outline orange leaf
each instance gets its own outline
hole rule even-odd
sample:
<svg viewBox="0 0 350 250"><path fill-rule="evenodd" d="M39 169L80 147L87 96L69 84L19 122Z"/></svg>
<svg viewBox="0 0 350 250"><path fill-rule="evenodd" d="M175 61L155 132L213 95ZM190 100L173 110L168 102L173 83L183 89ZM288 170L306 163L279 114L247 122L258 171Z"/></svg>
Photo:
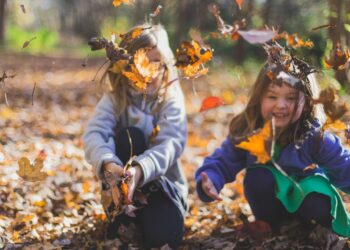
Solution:
<svg viewBox="0 0 350 250"><path fill-rule="evenodd" d="M125 204L131 204L131 202L128 197L129 193L128 190L128 186L126 182L124 181L122 181L120 185L120 187L122 194L124 198Z"/></svg>
<svg viewBox="0 0 350 250"><path fill-rule="evenodd" d="M201 109L200 107L200 112L201 112L218 107L225 104L223 100L218 97L214 96L208 96L210 97L206 97L202 102Z"/></svg>
<svg viewBox="0 0 350 250"><path fill-rule="evenodd" d="M242 9L243 0L235 0L240 10Z"/></svg>
<svg viewBox="0 0 350 250"><path fill-rule="evenodd" d="M346 129L347 129L347 127L345 123L339 120L331 121L333 120L328 119L327 120L323 127L323 130L328 130L328 129L336 131L342 131Z"/></svg>
<svg viewBox="0 0 350 250"><path fill-rule="evenodd" d="M344 70L349 60L349 51L347 48L343 48L343 46L342 45L338 43L330 52L329 58L327 58L324 60L326 68L332 68L335 70Z"/></svg>
<svg viewBox="0 0 350 250"><path fill-rule="evenodd" d="M317 165L313 163L309 165L302 170L304 171L311 170L316 168L317 166Z"/></svg>
<svg viewBox="0 0 350 250"><path fill-rule="evenodd" d="M269 121L270 122L266 122L263 128L255 134L247 138L247 141L243 141L237 145L236 146L236 147L241 148L248 151L253 155L257 157L257 162L260 163L264 163L268 162L271 158L270 154L267 151L266 146L266 142L270 139L271 135L271 122Z"/></svg>
<svg viewBox="0 0 350 250"><path fill-rule="evenodd" d="M131 80L134 85L134 86L142 91L146 90L147 86L148 83L152 82L153 79L158 76L160 64L157 62L150 62L147 56L146 51L145 49L140 49L135 52L134 59L134 64L131 65L131 72L129 71L124 71L123 74L126 77L130 80Z"/></svg>
<svg viewBox="0 0 350 250"><path fill-rule="evenodd" d="M125 4L131 4L131 0L113 0L112 4L113 4L114 7L118 7L122 4L124 3Z"/></svg>

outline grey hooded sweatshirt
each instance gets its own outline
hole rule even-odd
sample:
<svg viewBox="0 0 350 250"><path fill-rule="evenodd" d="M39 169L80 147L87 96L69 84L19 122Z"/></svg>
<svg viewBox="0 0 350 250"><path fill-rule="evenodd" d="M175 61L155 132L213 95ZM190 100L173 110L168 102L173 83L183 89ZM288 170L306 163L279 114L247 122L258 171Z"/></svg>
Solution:
<svg viewBox="0 0 350 250"><path fill-rule="evenodd" d="M178 81L176 81L167 88L167 96L160 104L156 97L148 96L145 103L142 94L130 94L128 97L131 103L124 114L117 116L115 110L115 104L112 94L105 94L98 103L94 114L88 123L83 137L84 143L85 156L87 160L96 169L96 175L100 178L102 164L110 162L114 162L119 165L123 165L121 161L116 155L115 137L117 129L132 126L140 128L144 133L148 149L142 154L137 156L134 161L140 165L143 173L143 177L140 184L142 186L154 180L159 180L162 184L164 190L172 200L183 200L176 205L182 204L181 211L184 213L188 191L187 183L178 160L184 149L187 138L187 124L183 92ZM148 140L156 123L160 126L160 130L152 143Z"/></svg>

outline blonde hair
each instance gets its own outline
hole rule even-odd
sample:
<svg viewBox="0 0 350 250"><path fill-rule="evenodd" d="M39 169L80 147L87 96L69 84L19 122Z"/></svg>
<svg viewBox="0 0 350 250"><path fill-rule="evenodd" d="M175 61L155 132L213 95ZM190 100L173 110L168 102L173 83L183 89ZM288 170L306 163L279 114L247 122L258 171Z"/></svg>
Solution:
<svg viewBox="0 0 350 250"><path fill-rule="evenodd" d="M250 91L250 96L246 108L239 114L232 119L229 127L229 131L233 145L245 139L256 130L260 128L264 125L264 120L261 114L261 105L262 99L270 84L274 84L269 78L266 73L267 63L261 70L255 82ZM322 107L313 105L313 99L318 98L319 92L319 87L314 75L313 73L308 76L308 87L303 87L300 89L305 95L305 101L304 110L300 118L296 122L289 124L288 128L284 129L278 137L278 141L282 146L292 142L297 143L298 139L302 139L303 135L307 133L312 123L317 119L321 124L325 122L325 115ZM299 95L295 103L298 103ZM297 105L296 104L295 109L296 111Z"/></svg>
<svg viewBox="0 0 350 250"><path fill-rule="evenodd" d="M129 54L134 55L137 50L143 48L156 48L160 53L162 62L165 67L165 69L162 81L162 86L157 94L165 99L166 99L166 87L169 82L177 79L177 71L174 65L175 63L174 55L170 47L167 33L163 26L159 24L157 25L151 25L146 23L135 27L131 29L124 35L124 39L120 42L119 47L126 49ZM110 69L111 63L109 63L108 67L103 74L100 81L101 84L108 84L115 103L116 111L117 115L121 115L126 109L129 104L128 97L128 91L130 87L128 79L121 74L116 74L108 70ZM128 39L135 30L141 28L142 30L141 34L137 37L131 40Z"/></svg>

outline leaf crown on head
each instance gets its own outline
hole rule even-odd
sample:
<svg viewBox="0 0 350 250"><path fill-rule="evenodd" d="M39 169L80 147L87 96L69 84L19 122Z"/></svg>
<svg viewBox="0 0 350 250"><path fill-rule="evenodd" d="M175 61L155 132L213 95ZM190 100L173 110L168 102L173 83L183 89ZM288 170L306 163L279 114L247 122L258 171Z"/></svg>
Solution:
<svg viewBox="0 0 350 250"><path fill-rule="evenodd" d="M296 88L310 88L310 83L308 77L308 75L317 71L313 66L289 53L281 45L275 42L270 45L267 44L263 46L267 55L267 61L266 74L269 79L275 83L280 84L287 83Z"/></svg>

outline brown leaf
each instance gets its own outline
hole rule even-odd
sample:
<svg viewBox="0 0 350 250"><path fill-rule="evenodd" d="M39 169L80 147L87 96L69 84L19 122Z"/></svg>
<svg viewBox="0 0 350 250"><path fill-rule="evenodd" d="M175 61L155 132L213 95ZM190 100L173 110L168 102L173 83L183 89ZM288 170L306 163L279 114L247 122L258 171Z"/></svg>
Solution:
<svg viewBox="0 0 350 250"><path fill-rule="evenodd" d="M338 42L331 51L329 57L325 59L325 62L326 68L331 68L335 70L344 70L346 67L349 60L349 52L348 48L344 47L339 43Z"/></svg>
<svg viewBox="0 0 350 250"><path fill-rule="evenodd" d="M22 46L22 48L25 48L29 46L30 42L34 40L35 39L37 38L35 37L31 38L31 39L24 42Z"/></svg>
<svg viewBox="0 0 350 250"><path fill-rule="evenodd" d="M25 6L22 4L20 6L23 13L25 14L26 12Z"/></svg>
<svg viewBox="0 0 350 250"><path fill-rule="evenodd" d="M43 167L43 161L37 158L35 161L34 165L30 163L29 159L25 157L21 157L18 162L19 168L18 173L20 177L22 177L25 181L29 181L32 182L45 180L48 175L44 172L40 172Z"/></svg>

